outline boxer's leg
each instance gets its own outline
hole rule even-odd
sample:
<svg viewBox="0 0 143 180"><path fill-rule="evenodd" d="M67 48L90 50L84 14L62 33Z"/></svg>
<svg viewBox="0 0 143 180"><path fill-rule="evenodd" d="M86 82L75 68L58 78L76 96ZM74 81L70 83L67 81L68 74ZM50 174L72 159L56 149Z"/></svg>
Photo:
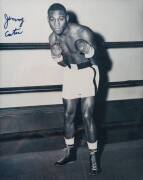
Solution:
<svg viewBox="0 0 143 180"><path fill-rule="evenodd" d="M87 136L87 142L90 154L89 158L90 166L89 165L90 171L89 169L90 174L94 175L97 174L98 170L97 159L97 147L96 128L94 120L94 111L95 101L95 97L93 96L89 97L83 98L81 100L81 107L83 120L85 128L86 138Z"/></svg>
<svg viewBox="0 0 143 180"><path fill-rule="evenodd" d="M66 145L64 157L63 157L54 164L57 165L64 165L68 163L72 162L76 160L76 150L74 144L74 135L75 133L74 120L76 112L77 105L78 101L78 99L63 99L64 107L64 133L65 143Z"/></svg>
<svg viewBox="0 0 143 180"><path fill-rule="evenodd" d="M75 130L74 125L74 120L76 112L77 107L78 99L63 99L64 109L64 135L65 139L70 139L74 137Z"/></svg>
<svg viewBox="0 0 143 180"><path fill-rule="evenodd" d="M93 115L94 116L95 97L93 96L89 97L83 98L81 100L81 106L82 116L85 128L86 136L87 136L87 140L91 145L91 143L95 143L96 141L96 128L94 120L94 119Z"/></svg>

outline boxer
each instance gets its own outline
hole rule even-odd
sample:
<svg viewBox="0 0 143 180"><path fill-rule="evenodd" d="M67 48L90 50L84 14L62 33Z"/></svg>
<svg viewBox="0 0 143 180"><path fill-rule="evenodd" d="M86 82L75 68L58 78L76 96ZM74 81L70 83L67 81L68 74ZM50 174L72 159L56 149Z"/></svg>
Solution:
<svg viewBox="0 0 143 180"><path fill-rule="evenodd" d="M96 128L93 115L94 115L95 97L98 89L99 79L99 72L95 57L96 48L94 40L94 34L90 28L77 24L73 23L69 23L69 17L66 8L62 5L57 3L53 3L49 8L47 13L48 17L49 24L52 30L52 32L49 37L49 41L51 50L51 56L59 65L63 66L64 72L63 89L62 93L64 108L64 136L66 147L64 156L60 160L56 161L55 165L60 166L70 163L76 160L75 135L75 130L74 123L77 106L80 99L81 103L81 110L85 131L87 140L87 144L89 149L89 173L92 175L96 175L99 171L97 160L97 149L98 151L97 142L97 137Z"/></svg>

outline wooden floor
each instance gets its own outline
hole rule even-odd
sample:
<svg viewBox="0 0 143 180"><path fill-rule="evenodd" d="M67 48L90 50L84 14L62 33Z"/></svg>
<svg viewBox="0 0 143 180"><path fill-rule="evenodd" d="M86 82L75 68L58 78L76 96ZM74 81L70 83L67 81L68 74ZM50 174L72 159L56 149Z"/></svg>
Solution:
<svg viewBox="0 0 143 180"><path fill-rule="evenodd" d="M78 153L78 158L76 162L72 164L61 167L55 167L54 162L61 156L63 152L59 149L53 150L49 150L38 152L30 152L10 154L0 156L0 180L87 180L91 179L102 180L143 180L143 140L135 140L137 141L132 141L109 144L105 145L101 160L102 169L102 173L101 173L95 177L88 175L88 152L87 147L84 146L79 148ZM15 147L19 149L20 139Z"/></svg>

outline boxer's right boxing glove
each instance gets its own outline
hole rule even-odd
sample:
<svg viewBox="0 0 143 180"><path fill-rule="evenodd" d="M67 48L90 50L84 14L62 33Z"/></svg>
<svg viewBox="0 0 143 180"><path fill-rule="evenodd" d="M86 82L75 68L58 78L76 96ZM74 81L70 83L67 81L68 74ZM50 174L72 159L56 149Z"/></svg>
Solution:
<svg viewBox="0 0 143 180"><path fill-rule="evenodd" d="M62 51L62 47L61 49L60 43L56 43L52 45L51 48L51 55L52 57L57 63L63 61Z"/></svg>

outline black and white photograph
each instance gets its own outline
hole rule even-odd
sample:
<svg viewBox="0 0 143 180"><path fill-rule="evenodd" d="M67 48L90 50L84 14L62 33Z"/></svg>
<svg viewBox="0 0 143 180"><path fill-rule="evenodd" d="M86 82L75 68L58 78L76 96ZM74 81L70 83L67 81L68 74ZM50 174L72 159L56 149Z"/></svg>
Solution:
<svg viewBox="0 0 143 180"><path fill-rule="evenodd" d="M143 0L58 0L0 0L0 180L94 180L136 180L143 180L143 175L143 64Z"/></svg>

